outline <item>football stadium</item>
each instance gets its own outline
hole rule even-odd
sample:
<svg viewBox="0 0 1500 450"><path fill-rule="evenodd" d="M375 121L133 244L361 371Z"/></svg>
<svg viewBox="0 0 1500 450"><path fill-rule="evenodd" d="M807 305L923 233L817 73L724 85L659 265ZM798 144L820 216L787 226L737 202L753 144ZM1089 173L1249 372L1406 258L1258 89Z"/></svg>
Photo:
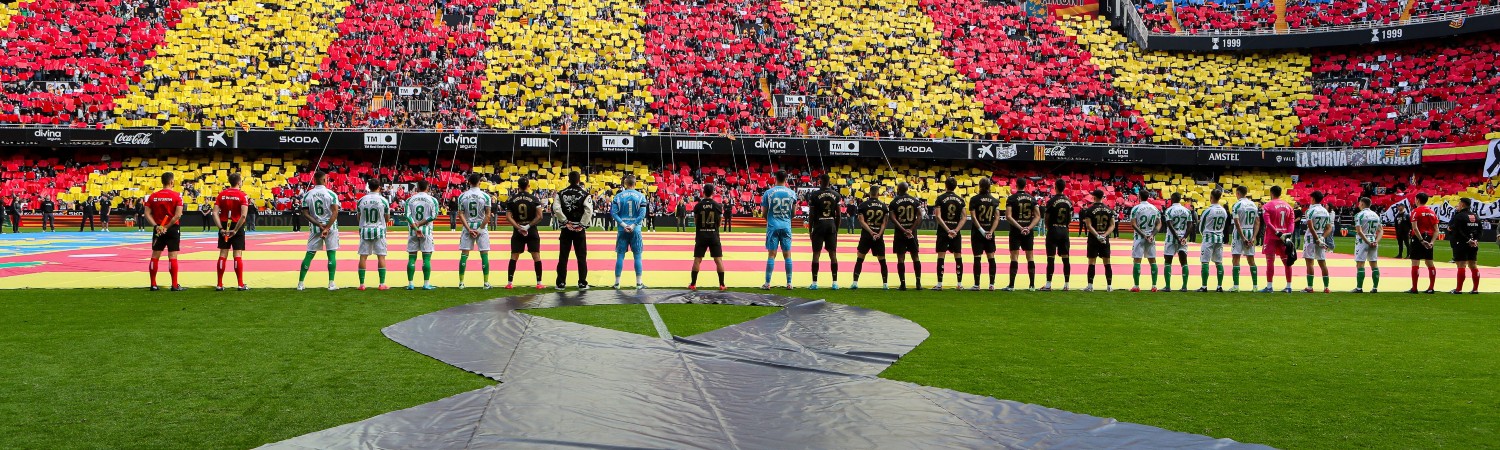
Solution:
<svg viewBox="0 0 1500 450"><path fill-rule="evenodd" d="M1500 115L1500 0L5 0L0 2L0 364L0 448L299 449L659 448L1370 449L1500 448Z"/></svg>

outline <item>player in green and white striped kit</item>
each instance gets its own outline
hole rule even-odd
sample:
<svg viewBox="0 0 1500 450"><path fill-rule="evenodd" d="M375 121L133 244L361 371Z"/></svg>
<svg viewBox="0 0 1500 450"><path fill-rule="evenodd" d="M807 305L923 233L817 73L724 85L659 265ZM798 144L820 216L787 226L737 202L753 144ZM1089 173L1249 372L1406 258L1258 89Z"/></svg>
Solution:
<svg viewBox="0 0 1500 450"><path fill-rule="evenodd" d="M1356 237L1356 242L1354 254L1357 268L1356 288L1351 292L1361 293L1366 274L1365 269L1365 262L1369 263L1372 273L1372 293L1378 292L1378 282L1380 275L1380 271L1378 267L1378 245L1383 233L1383 227L1380 216L1371 209L1372 203L1370 197L1360 197L1359 202L1360 212L1355 215L1354 222Z"/></svg>
<svg viewBox="0 0 1500 450"><path fill-rule="evenodd" d="M339 247L339 239L337 220L340 210L339 198L335 193L327 188L327 173L319 171L314 176L315 186L304 194L302 201L303 215L310 225L306 253L300 268L297 290L303 290L305 278L317 251L322 250L326 251L329 283L328 290L333 291L338 289L334 283L337 264L336 253Z"/></svg>
<svg viewBox="0 0 1500 450"><path fill-rule="evenodd" d="M386 281L387 268L386 264L387 246L386 234L390 208L390 202L381 194L375 180L367 181L366 194L357 201L356 208L359 224L359 247L358 252L360 259L358 268L359 290L365 290L366 270L367 259L373 254L377 257L379 280L378 290L389 290Z"/></svg>
<svg viewBox="0 0 1500 450"><path fill-rule="evenodd" d="M459 219L463 229L460 236L459 248L461 252L458 271L459 281L458 288L463 290L468 257L472 250L479 250L485 290L491 288L489 281L490 266L489 262L490 240L487 225L490 221L492 200L489 194L479 189L478 185L482 178L478 173L472 173L467 180L470 188L459 196L457 202Z"/></svg>
<svg viewBox="0 0 1500 450"><path fill-rule="evenodd" d="M1207 292L1208 274L1208 263L1215 263L1217 276L1217 287L1216 292L1223 292L1224 269L1222 262L1222 253L1228 216L1228 212L1220 203L1223 193L1221 189L1214 189L1210 195L1210 203L1199 218L1201 239L1200 248L1200 270L1202 285L1197 292Z"/></svg>
<svg viewBox="0 0 1500 450"><path fill-rule="evenodd" d="M1134 261L1133 276L1134 284L1130 292L1140 292L1141 259L1148 259L1152 280L1151 292L1157 291L1158 268L1156 261L1155 233L1161 229L1161 211L1149 202L1151 195L1149 191L1142 191L1138 194L1137 203L1130 211L1129 218L1135 227L1132 254Z"/></svg>
<svg viewBox="0 0 1500 450"><path fill-rule="evenodd" d="M1181 285L1180 290L1186 291L1189 277L1189 269L1186 250L1188 246L1187 229L1192 219L1192 212L1186 207L1181 204L1181 193L1173 193L1170 197L1171 204L1163 214L1167 240L1163 255L1165 260L1163 266L1165 278L1165 285L1164 292L1171 292L1172 266L1174 257L1179 257L1182 271Z"/></svg>
<svg viewBox="0 0 1500 450"><path fill-rule="evenodd" d="M1332 250L1332 234L1334 226L1334 217L1322 204L1324 194L1320 191L1313 191L1311 195L1312 204L1308 208L1306 215L1307 224L1305 241L1303 250L1306 269L1307 286L1303 291L1309 293L1314 292L1313 287L1314 277L1312 268L1315 260L1319 266L1322 277L1324 293L1329 293L1329 274L1325 258L1325 251Z"/></svg>
<svg viewBox="0 0 1500 450"><path fill-rule="evenodd" d="M1260 209L1253 201L1247 198L1248 190L1246 186L1240 185L1235 188L1237 200L1233 206L1231 213L1233 217L1232 262L1233 270L1233 285L1231 292L1239 292L1240 268L1240 256L1246 257L1249 263L1252 283L1252 287L1258 285L1258 267L1255 261L1255 246L1254 239L1262 223Z"/></svg>
<svg viewBox="0 0 1500 450"><path fill-rule="evenodd" d="M407 247L409 255L407 270L408 280L407 290L413 290L417 254L421 253L423 261L423 273L424 283L421 289L428 290L436 289L430 284L431 266L431 258L434 246L433 229L432 223L437 217L440 203L429 194L430 184L425 180L417 180L416 185L417 193L408 198L404 206L409 228Z"/></svg>

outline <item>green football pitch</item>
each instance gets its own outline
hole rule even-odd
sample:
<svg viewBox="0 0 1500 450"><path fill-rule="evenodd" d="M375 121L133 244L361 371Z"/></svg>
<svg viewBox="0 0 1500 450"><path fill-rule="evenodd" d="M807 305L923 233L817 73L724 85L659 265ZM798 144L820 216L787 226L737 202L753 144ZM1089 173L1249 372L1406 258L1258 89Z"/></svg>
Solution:
<svg viewBox="0 0 1500 450"><path fill-rule="evenodd" d="M1286 448L1485 448L1500 443L1500 332L1500 295L1203 294L921 292L796 290L789 294L877 309L910 319L929 329L932 337L881 375L888 378L1166 428ZM109 290L28 290L0 292L0 428L0 448L126 448L159 449L249 448L443 398L494 383L407 349L381 335L380 328L443 308L528 290L451 290L375 296L353 290L300 292L268 289L245 292ZM756 318L773 308L663 304L660 311L673 334L688 335ZM534 311L538 315L636 333L655 334L643 306L579 307Z"/></svg>

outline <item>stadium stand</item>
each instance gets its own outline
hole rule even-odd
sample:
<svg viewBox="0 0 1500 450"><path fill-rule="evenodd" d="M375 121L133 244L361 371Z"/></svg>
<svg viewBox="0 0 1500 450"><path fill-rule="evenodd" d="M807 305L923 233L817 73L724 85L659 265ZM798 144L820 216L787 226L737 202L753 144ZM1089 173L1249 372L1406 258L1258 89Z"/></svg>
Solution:
<svg viewBox="0 0 1500 450"><path fill-rule="evenodd" d="M1314 98L1306 82L1310 57L1298 53L1258 54L1183 54L1143 51L1123 36L1109 29L1104 19L1075 16L1058 22L1093 55L1093 60L1113 78L1114 86L1122 91L1122 99L1129 106L1140 111L1152 128L1151 143L1223 146L1290 146L1296 142L1299 120L1292 108L1295 102Z"/></svg>
<svg viewBox="0 0 1500 450"><path fill-rule="evenodd" d="M198 128L281 127L296 125L296 113L307 100L306 93L330 42L338 35L335 26L344 19L340 16L348 2L327 0L232 0L205 3L183 11L182 23L170 31L128 96L118 101L115 112L123 116L119 124L125 127Z"/></svg>
<svg viewBox="0 0 1500 450"><path fill-rule="evenodd" d="M82 126L115 123L115 101L137 83L143 62L154 55L170 27L179 23L178 12L194 3L180 0L139 0L117 1L95 0L36 0L12 5L6 26L0 33L0 69L0 85L4 88L0 102L0 123Z"/></svg>
<svg viewBox="0 0 1500 450"><path fill-rule="evenodd" d="M921 5L944 38L943 52L955 62L958 71L972 80L987 117L998 121L1001 139L1088 142L1134 142L1151 133L1137 111L1121 106L1109 79L1082 49L1049 18L1027 17L1018 5L996 5L980 0L962 0L950 1L922 0Z"/></svg>
<svg viewBox="0 0 1500 450"><path fill-rule="evenodd" d="M653 81L646 78L641 28L644 23L644 12L638 2L627 0L552 0L517 2L498 6L496 22L487 32L490 42L486 53L488 82L480 102L480 114L491 128L506 130L539 130L545 132L575 130L600 131L635 131L643 129L653 118L645 106L653 100L649 88Z"/></svg>
<svg viewBox="0 0 1500 450"><path fill-rule="evenodd" d="M856 135L917 138L979 138L999 135L999 125L984 118L983 105L976 99L973 83L957 72L953 62L939 48L943 41L932 21L914 0L870 0L854 3L832 0L813 1L784 4L795 20L796 30L801 37L796 46L814 68L819 86L813 109L826 109L827 113L818 117L812 134L844 136Z"/></svg>
<svg viewBox="0 0 1500 450"><path fill-rule="evenodd" d="M776 95L804 95L815 91L810 81L812 72L803 61L802 53L792 48L797 39L790 18L779 2L745 2L725 0L661 0L646 5L646 51L656 83L652 88L653 127L666 132L687 132L765 134L808 134L813 120L804 109L789 105L777 110Z"/></svg>
<svg viewBox="0 0 1500 450"><path fill-rule="evenodd" d="M1422 1L1409 2L1402 0L1286 0L1285 22L1287 30L1293 31L1336 26L1361 26L1374 27L1401 22L1404 16L1409 19L1420 19L1455 12L1474 13L1478 7L1500 4L1494 0ZM1251 1L1214 1L1194 0L1171 2L1164 0L1137 0L1136 5L1146 25L1153 31L1159 33L1211 34L1239 32L1272 31L1277 27L1274 2L1269 0ZM1412 7L1408 16L1406 8L1409 3Z"/></svg>
<svg viewBox="0 0 1500 450"><path fill-rule="evenodd" d="M1311 65L1312 85L1316 87L1315 95L1298 103L1296 111L1301 118L1300 142L1307 145L1350 145L1364 147L1385 144L1453 141L1458 142L1482 141L1487 132L1500 129L1500 118L1493 112L1500 108L1500 78L1493 69L1500 63L1500 40L1490 34L1463 38L1412 42L1362 48L1358 51L1329 51L1319 53Z"/></svg>
<svg viewBox="0 0 1500 450"><path fill-rule="evenodd" d="M485 33L492 21L492 11L486 9L481 17L478 1L465 5L451 4L441 10L432 0L417 0L401 3L366 0L357 0L345 9L343 22L338 25L339 38L331 44L317 74L312 77L315 82L299 115L305 125L317 127L332 123L342 127L472 129L482 125L473 105L483 91L485 62L481 57L486 42ZM443 19L449 13L461 18L456 25L449 25Z"/></svg>

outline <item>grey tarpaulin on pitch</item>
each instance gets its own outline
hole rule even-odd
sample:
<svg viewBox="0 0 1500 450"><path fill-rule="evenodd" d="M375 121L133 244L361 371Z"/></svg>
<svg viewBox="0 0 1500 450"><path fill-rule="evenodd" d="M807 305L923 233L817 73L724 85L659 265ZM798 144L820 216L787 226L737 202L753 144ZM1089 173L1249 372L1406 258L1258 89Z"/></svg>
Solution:
<svg viewBox="0 0 1500 450"><path fill-rule="evenodd" d="M552 447L621 448L742 448L746 449L845 448L1266 448L1247 444L884 379L875 376L929 336L922 327L901 317L846 305L768 295L671 291L591 291L504 298L445 309L387 327L386 336L419 352L504 383L266 446L289 449L445 449ZM686 302L781 306L782 310L745 323L694 336L668 340L526 315L518 309L584 305Z"/></svg>

